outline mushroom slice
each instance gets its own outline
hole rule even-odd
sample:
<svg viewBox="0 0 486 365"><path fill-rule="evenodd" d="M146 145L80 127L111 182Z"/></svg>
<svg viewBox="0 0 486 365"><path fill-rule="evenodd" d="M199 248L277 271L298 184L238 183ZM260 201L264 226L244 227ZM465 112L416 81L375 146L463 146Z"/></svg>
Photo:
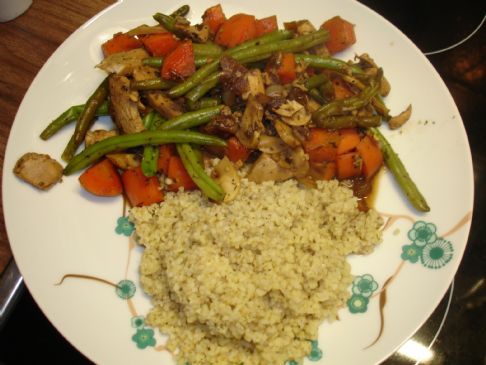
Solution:
<svg viewBox="0 0 486 365"><path fill-rule="evenodd" d="M224 202L228 202L234 199L237 195L240 189L240 177L235 167L231 161L225 156L224 158L220 160L216 166L215 165L212 172L212 176L215 180L221 187L225 193Z"/></svg>
<svg viewBox="0 0 486 365"><path fill-rule="evenodd" d="M247 176L248 180L252 181L256 183L260 183L266 181L282 181L287 180L293 177L293 173L290 169L282 167L279 163L274 160L269 154L263 153L259 157L255 162L252 167Z"/></svg>
<svg viewBox="0 0 486 365"><path fill-rule="evenodd" d="M390 128L393 129L398 129L410 119L412 111L412 105L410 104L405 110L398 115L391 118L388 122Z"/></svg>
<svg viewBox="0 0 486 365"><path fill-rule="evenodd" d="M311 119L311 114L307 111L303 105L294 100L288 100L273 111L281 117L282 121L292 126L301 126L305 125L309 123Z"/></svg>
<svg viewBox="0 0 486 365"><path fill-rule="evenodd" d="M25 154L17 161L13 170L14 174L21 179L35 187L42 190L46 190L61 180L63 173L63 169L60 163L50 157L49 155L30 152Z"/></svg>
<svg viewBox="0 0 486 365"><path fill-rule="evenodd" d="M238 131L237 130L236 135L240 141L245 147L255 149L253 148L257 148L260 137L264 130L265 129L262 121L264 113L263 107L254 97L250 96L243 114L241 120Z"/></svg>
<svg viewBox="0 0 486 365"><path fill-rule="evenodd" d="M116 124L120 130L127 134L140 132L144 130L144 125L138 109L138 100L134 100L138 94L134 91L130 90L130 80L124 76L112 74L109 78L110 104L111 113Z"/></svg>
<svg viewBox="0 0 486 365"><path fill-rule="evenodd" d="M293 128L289 126L289 125L277 119L275 120L274 121L274 126L279 136L282 140L284 142L291 147L295 148L301 146L301 142L296 137L293 132Z"/></svg>
<svg viewBox="0 0 486 365"><path fill-rule="evenodd" d="M138 48L129 51L116 53L109 56L104 59L101 63L96 66L110 74L113 73L120 75L130 75L136 67L142 66L142 61L150 55L142 48Z"/></svg>

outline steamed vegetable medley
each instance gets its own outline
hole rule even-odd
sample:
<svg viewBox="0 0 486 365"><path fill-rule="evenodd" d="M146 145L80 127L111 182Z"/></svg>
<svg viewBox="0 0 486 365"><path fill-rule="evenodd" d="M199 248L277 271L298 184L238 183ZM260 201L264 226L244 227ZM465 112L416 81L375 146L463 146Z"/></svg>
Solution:
<svg viewBox="0 0 486 365"><path fill-rule="evenodd" d="M258 183L268 180L279 181L295 178L303 185L313 187L317 180L349 180L358 198L369 195L372 180L385 162L410 201L419 211L428 211L429 207L397 156L378 128L384 122L392 129L398 128L410 118L411 108L392 118L382 98L391 90L382 70L367 53L346 62L333 56L356 42L354 25L338 16L332 17L317 27L308 20L286 22L280 30L275 15L259 19L249 14L225 14L220 4L205 10L200 24L191 24L185 17L190 7L184 6L171 15L157 13L153 17L157 24L139 26L125 33L117 33L101 46L105 58L97 67L108 74L85 104L71 107L50 124L40 136L46 140L67 124L76 120L75 130L61 157L68 163L64 169L46 155L28 154L18 161L15 171L18 176L41 188L49 187L62 177L87 168L79 177L80 184L90 193L100 196L125 195L132 207L162 202L166 191L199 189L212 201L229 201L238 195L239 182L242 177ZM91 130L96 117L110 114L115 125L113 130ZM39 168L39 160L52 167L48 177L45 168ZM85 149L75 154L84 141ZM29 170L29 164L37 167Z"/></svg>

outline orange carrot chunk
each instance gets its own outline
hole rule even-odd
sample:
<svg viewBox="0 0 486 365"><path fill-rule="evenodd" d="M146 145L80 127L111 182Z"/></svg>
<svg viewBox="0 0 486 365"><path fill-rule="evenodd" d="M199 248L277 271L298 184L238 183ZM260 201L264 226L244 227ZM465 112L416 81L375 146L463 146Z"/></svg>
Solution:
<svg viewBox="0 0 486 365"><path fill-rule="evenodd" d="M122 33L117 33L109 40L102 44L102 50L105 57L109 56L109 55L134 49L142 47L142 43L136 38Z"/></svg>
<svg viewBox="0 0 486 365"><path fill-rule="evenodd" d="M375 175L383 164L383 155L377 143L373 138L369 136L365 136L359 143L356 148L362 159L363 163L363 173L365 178L369 179Z"/></svg>
<svg viewBox="0 0 486 365"><path fill-rule="evenodd" d="M335 16L322 24L321 28L327 29L329 31L329 35L328 39L325 44L331 54L333 54L344 50L352 45L356 42L356 38L354 30L354 25L338 16Z"/></svg>
<svg viewBox="0 0 486 365"><path fill-rule="evenodd" d="M309 156L309 162L315 162L334 161L337 156L337 148L340 138L339 134L335 131L330 131L325 129L319 128L311 128L310 131L309 139L305 141L303 146L305 151Z"/></svg>
<svg viewBox="0 0 486 365"><path fill-rule="evenodd" d="M341 78L335 78L332 80L332 84L334 92L334 96L336 100L339 100L347 98L353 95L352 91L349 89Z"/></svg>
<svg viewBox="0 0 486 365"><path fill-rule="evenodd" d="M256 30L256 21L253 15L240 13L232 16L223 23L216 34L215 41L219 45L227 47L233 47L248 40L255 38L257 33Z"/></svg>
<svg viewBox="0 0 486 365"><path fill-rule="evenodd" d="M277 19L276 15L273 15L268 17L256 20L256 36L258 37L263 35L277 30L278 28Z"/></svg>
<svg viewBox="0 0 486 365"><path fill-rule="evenodd" d="M122 181L125 193L132 207L133 206L146 206L163 201L164 195L160 187L159 181L156 176L146 177L143 173L140 167L137 167L132 169L126 170L122 173Z"/></svg>
<svg viewBox="0 0 486 365"><path fill-rule="evenodd" d="M337 178L341 180L348 179L360 176L362 172L362 165L361 156L356 152L352 152L340 155L339 155L336 160L337 174Z"/></svg>
<svg viewBox="0 0 486 365"><path fill-rule="evenodd" d="M180 43L174 36L171 32L167 32L165 33L160 33L147 35L142 38L142 42L147 51L154 57L159 57L166 56L176 48Z"/></svg>
<svg viewBox="0 0 486 365"><path fill-rule="evenodd" d="M340 139L337 148L337 153L338 155L346 153L351 151L356 148L356 147L360 142L360 136L356 128L347 128L339 130Z"/></svg>
<svg viewBox="0 0 486 365"><path fill-rule="evenodd" d="M89 168L80 175L79 180L83 188L90 193L98 196L109 197L120 195L123 190L122 184L118 172L112 163L108 159L104 159Z"/></svg>
<svg viewBox="0 0 486 365"><path fill-rule="evenodd" d="M182 78L185 78L191 75L195 72L195 62L193 46L191 41L185 41L175 48L164 60L162 67L161 74L164 79L171 79L178 80Z"/></svg>
<svg viewBox="0 0 486 365"><path fill-rule="evenodd" d="M225 150L225 154L229 159L230 161L235 162L240 161L245 162L249 156L251 151L246 147L235 137L230 137L227 141L227 146Z"/></svg>
<svg viewBox="0 0 486 365"><path fill-rule="evenodd" d="M209 29L211 34L215 35L218 31L222 24L226 21L226 17L224 13L220 4L211 7L206 10L202 17L203 21L203 24L207 25Z"/></svg>
<svg viewBox="0 0 486 365"><path fill-rule="evenodd" d="M178 192L179 188L183 187L185 191L197 189L197 186L192 179L185 168L181 159L179 156L171 156L169 163L168 172L168 176L173 182L167 186L168 191Z"/></svg>
<svg viewBox="0 0 486 365"><path fill-rule="evenodd" d="M175 156L176 154L174 145L170 144L164 144L159 147L159 156L157 164L157 172L163 172L167 177L168 173L169 167L169 162L172 156Z"/></svg>
<svg viewBox="0 0 486 365"><path fill-rule="evenodd" d="M286 84L290 83L295 80L296 76L296 67L295 58L293 53L282 53L281 63L277 69L277 74L282 84Z"/></svg>

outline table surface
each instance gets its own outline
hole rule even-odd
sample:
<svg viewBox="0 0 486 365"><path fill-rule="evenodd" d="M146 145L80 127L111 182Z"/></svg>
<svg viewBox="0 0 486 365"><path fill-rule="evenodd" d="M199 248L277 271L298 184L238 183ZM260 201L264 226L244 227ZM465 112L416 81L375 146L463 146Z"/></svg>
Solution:
<svg viewBox="0 0 486 365"><path fill-rule="evenodd" d="M428 57L441 75L457 104L465 124L472 150L476 186L473 224L466 252L455 280L453 289L448 292L431 317L413 338L426 346L433 344L431 348L433 355L425 364L486 364L486 291L485 286L486 234L484 222L485 218L486 197L484 189L477 189L485 186L486 151L485 147L486 131L484 120L486 113L486 33L484 25L473 37L451 50ZM8 135L17 110L24 95L35 76L47 59L68 36L88 19L114 2L110 0L88 0L72 1L50 0L35 0L28 11L18 18L0 25L0 162L2 167ZM374 0L361 0L367 5L396 25L425 52L445 48L463 39L474 30L483 19L486 7L483 1L469 1L468 5L459 10L454 4L448 5L444 2L433 1L423 2L419 1L393 2ZM88 360L71 346L50 324L36 305L29 293L25 289L5 326L0 332L0 341L4 346L0 350L0 364L22 363L30 359L23 346L24 324L36 329L37 336L29 336L29 349L35 352L37 361L88 364ZM0 274L12 258L3 218L3 207L0 205ZM385 364L414 364L415 360L396 353Z"/></svg>

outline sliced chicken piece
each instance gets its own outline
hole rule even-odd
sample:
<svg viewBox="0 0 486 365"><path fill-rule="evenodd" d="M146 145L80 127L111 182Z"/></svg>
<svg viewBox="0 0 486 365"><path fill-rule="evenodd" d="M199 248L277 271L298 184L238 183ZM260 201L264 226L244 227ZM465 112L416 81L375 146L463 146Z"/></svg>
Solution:
<svg viewBox="0 0 486 365"><path fill-rule="evenodd" d="M63 173L63 168L60 163L53 159L48 155L29 152L23 155L16 163L13 171L16 176L35 187L42 190L46 190L61 180Z"/></svg>
<svg viewBox="0 0 486 365"><path fill-rule="evenodd" d="M262 135L265 130L262 120L263 120L264 110L263 106L254 98L250 97L248 101L240 123L239 128L236 135L242 144L248 148L257 148L259 141L260 135Z"/></svg>
<svg viewBox="0 0 486 365"><path fill-rule="evenodd" d="M291 169L282 167L279 163L274 160L269 154L263 153L255 162L252 167L247 176L248 180L252 181L256 183L260 183L266 181L283 181L289 179L294 175Z"/></svg>
<svg viewBox="0 0 486 365"><path fill-rule="evenodd" d="M140 159L136 154L132 153L110 153L112 154L107 154L106 157L117 167L123 170L126 170L137 167L140 165Z"/></svg>
<svg viewBox="0 0 486 365"><path fill-rule="evenodd" d="M204 43L208 41L209 35L209 28L204 24L191 25L187 19L183 17L177 17L174 26L174 33L181 38L189 38L193 41L197 43Z"/></svg>
<svg viewBox="0 0 486 365"><path fill-rule="evenodd" d="M85 146L88 147L104 139L118 135L118 131L116 130L96 130L92 131L88 131L86 134L85 139Z"/></svg>
<svg viewBox="0 0 486 365"><path fill-rule="evenodd" d="M144 130L144 125L138 109L138 93L130 89L130 80L124 76L112 74L109 78L110 100L110 108L113 119L120 130L127 134L140 132Z"/></svg>
<svg viewBox="0 0 486 365"><path fill-rule="evenodd" d="M135 68L142 66L142 61L150 55L142 48L138 48L130 51L116 53L109 56L104 59L101 63L96 66L110 74L113 73L120 75L128 75L132 73Z"/></svg>
<svg viewBox="0 0 486 365"><path fill-rule="evenodd" d="M152 90L145 93L145 96L150 106L158 112L165 118L170 119L181 115L184 111L181 105L166 95L163 91L159 90Z"/></svg>

